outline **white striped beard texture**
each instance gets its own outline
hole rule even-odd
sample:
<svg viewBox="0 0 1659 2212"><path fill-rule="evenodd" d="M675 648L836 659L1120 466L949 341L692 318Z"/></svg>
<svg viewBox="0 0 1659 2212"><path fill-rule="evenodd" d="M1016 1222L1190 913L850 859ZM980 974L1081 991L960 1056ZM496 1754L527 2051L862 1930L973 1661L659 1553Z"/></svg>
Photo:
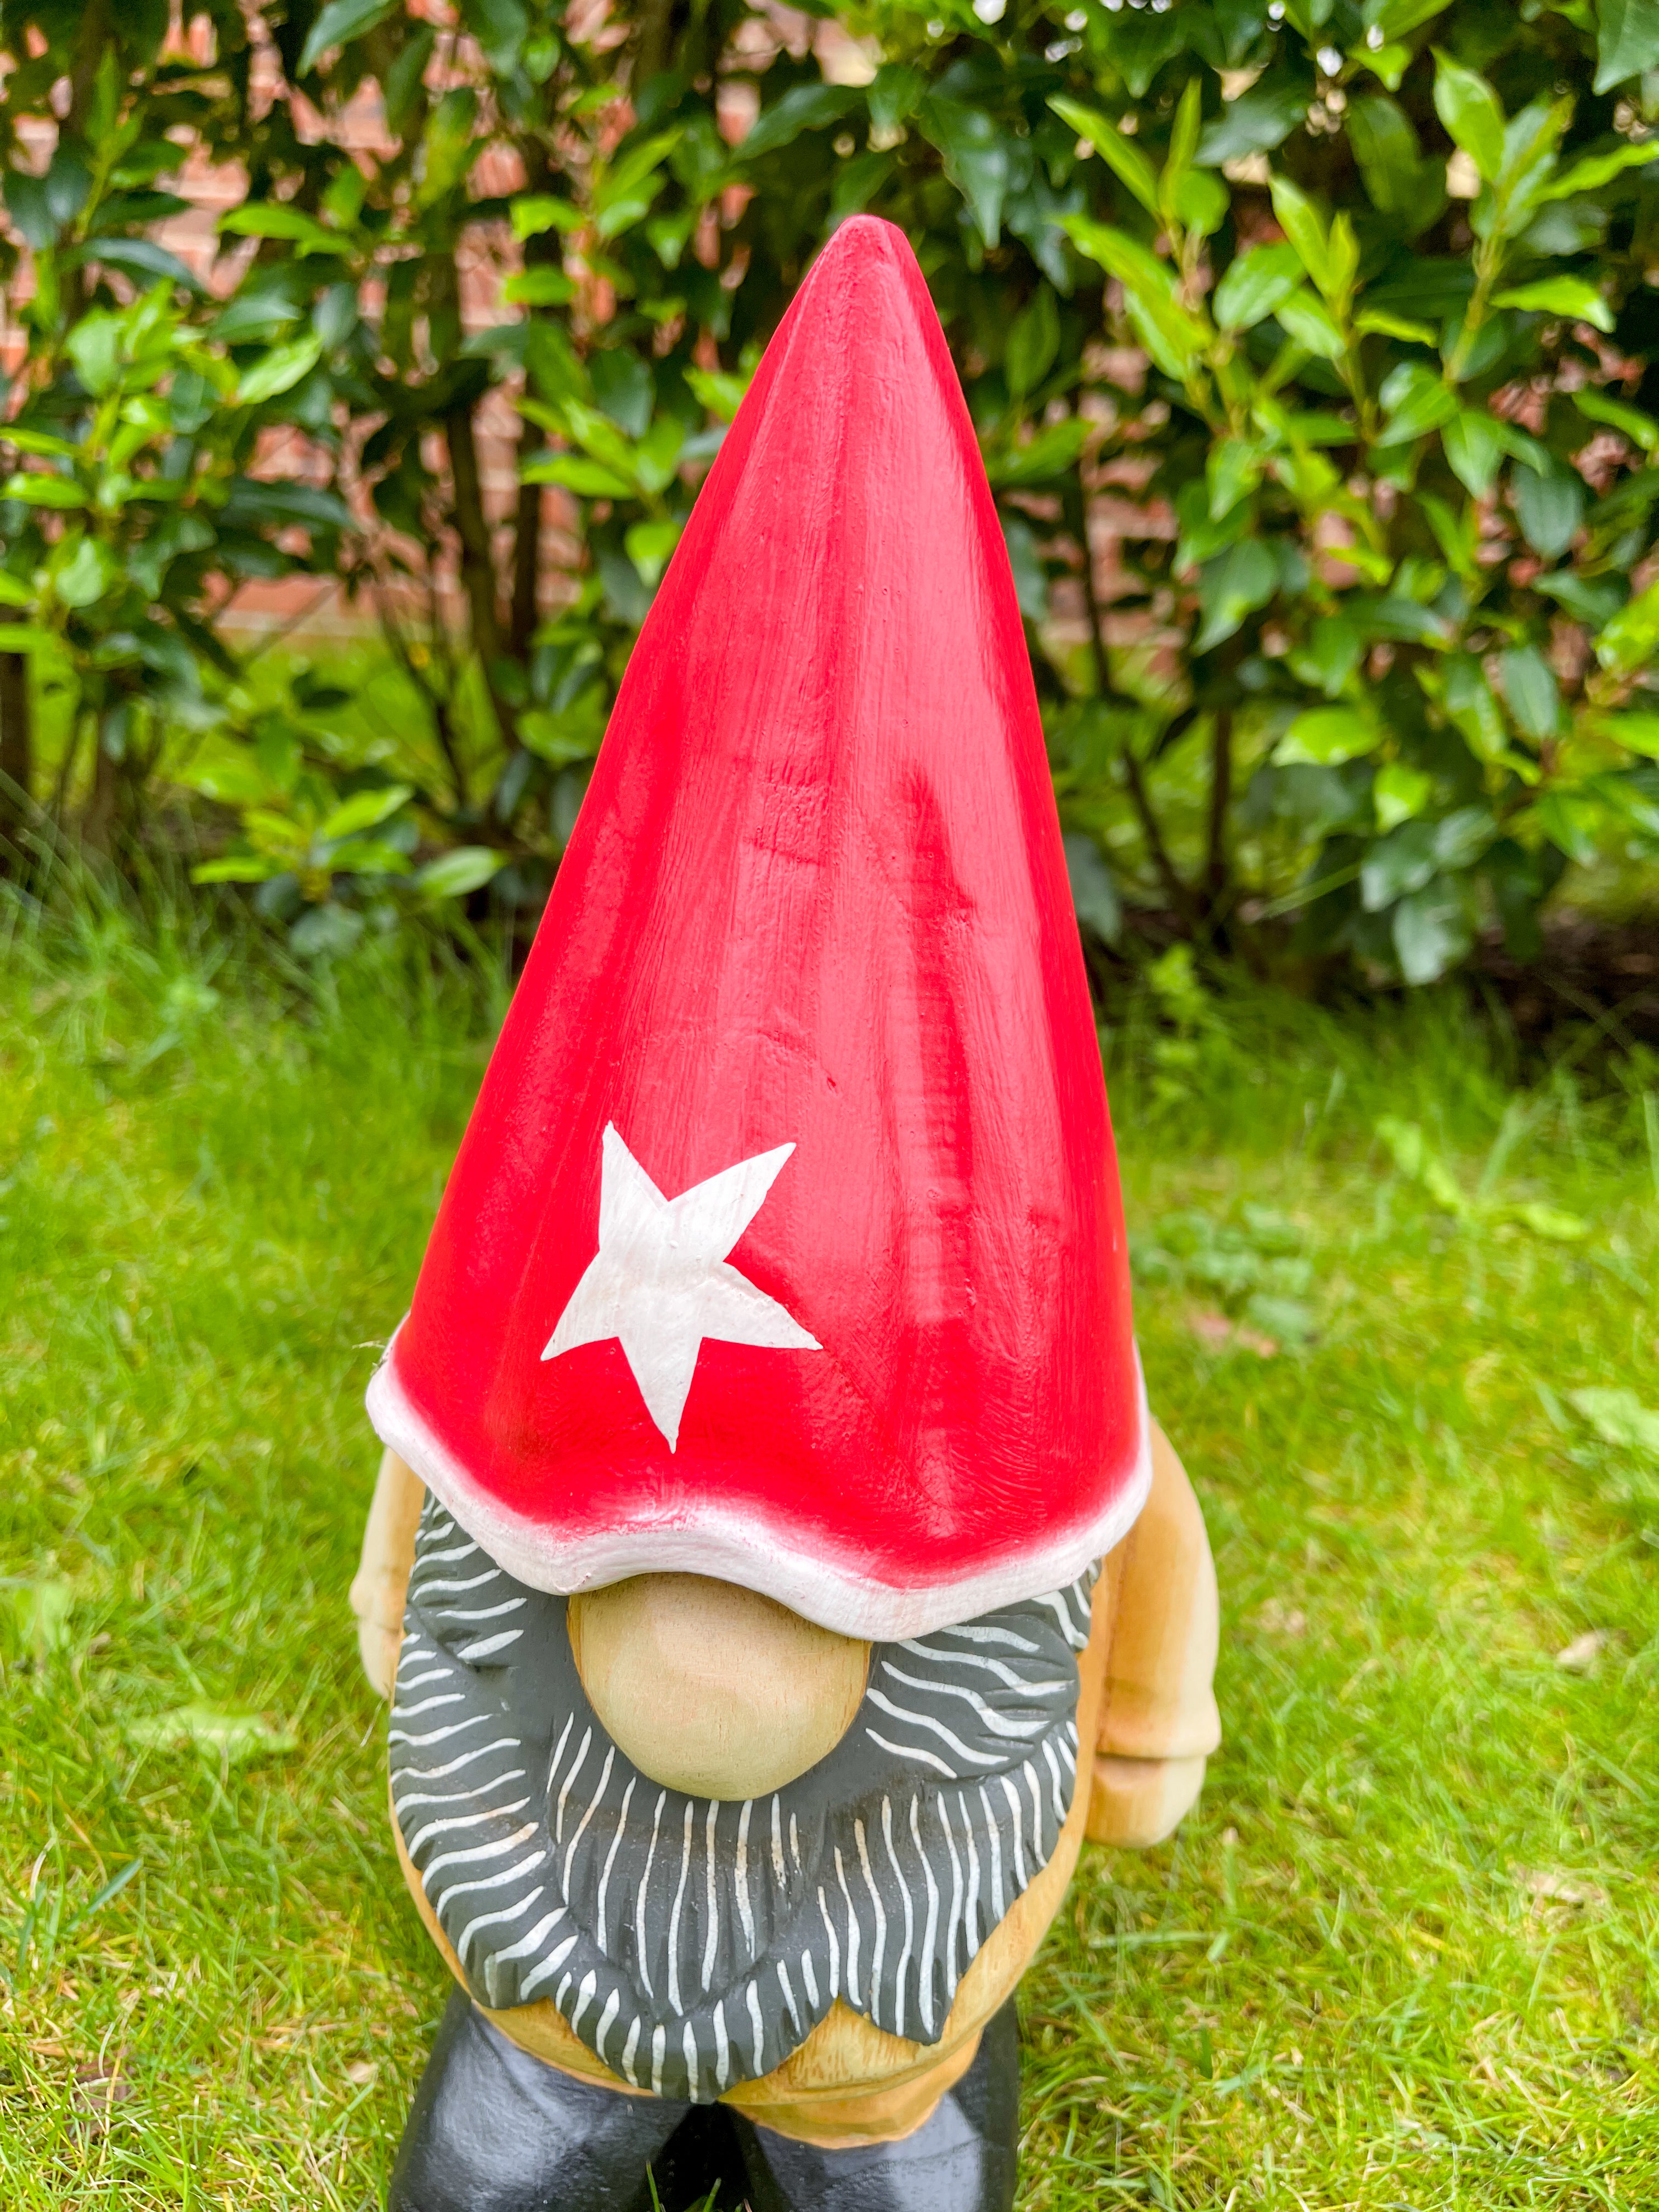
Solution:
<svg viewBox="0 0 1659 2212"><path fill-rule="evenodd" d="M1095 1568L1064 1589L911 1640L873 1645L865 1699L842 1742L808 1772L766 1796L740 1801L690 1797L651 1781L611 1741L586 1697L567 1633L566 1601L513 1579L429 1496L417 1536L389 1736L393 1806L406 1850L476 1998L495 2010L548 1998L601 2062L638 2089L703 2103L783 2063L839 1998L894 2035L934 2044L972 1958L1054 1850L1072 1801L1077 1764L1078 1657L1087 1642Z"/></svg>

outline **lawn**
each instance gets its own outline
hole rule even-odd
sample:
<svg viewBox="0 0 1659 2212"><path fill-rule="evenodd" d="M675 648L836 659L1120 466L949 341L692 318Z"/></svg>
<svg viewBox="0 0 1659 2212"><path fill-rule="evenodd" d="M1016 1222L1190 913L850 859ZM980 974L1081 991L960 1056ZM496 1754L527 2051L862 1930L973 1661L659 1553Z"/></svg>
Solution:
<svg viewBox="0 0 1659 2212"><path fill-rule="evenodd" d="M1339 1018L1257 994L1205 997L1176 962L1105 1042L1133 1226L1148 1382L1207 1510L1223 1590L1222 1749L1200 1807L1175 1843L1143 1856L1091 1853L1023 1996L1025 2207L1626 2207L1659 2203L1659 1121L1637 1075L1561 1065L1518 1089L1459 1000ZM386 945L319 986L193 937L105 921L69 936L0 935L0 2196L8 2208L374 2206L447 1984L402 1893L384 1820L383 1715L359 1674L345 1595L376 1457L360 1401L377 1349L401 1311L505 991Z"/></svg>

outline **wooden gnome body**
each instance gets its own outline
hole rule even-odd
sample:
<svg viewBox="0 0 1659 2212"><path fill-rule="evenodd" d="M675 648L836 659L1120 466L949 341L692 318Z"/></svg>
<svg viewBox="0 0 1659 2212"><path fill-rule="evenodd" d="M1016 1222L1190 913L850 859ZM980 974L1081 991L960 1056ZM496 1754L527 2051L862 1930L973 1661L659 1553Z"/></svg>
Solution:
<svg viewBox="0 0 1659 2212"><path fill-rule="evenodd" d="M941 333L902 236L860 218L827 248L763 362L641 635L581 815L447 1192L411 1308L369 1390L386 1454L356 1593L371 1672L391 1690L393 1832L418 1907L473 2004L434 2057L393 2192L407 2206L630 2203L649 2148L682 2110L719 2102L739 2117L756 2204L1006 2205L1013 2190L1011 2032L990 2033L1060 1900L1085 1834L1150 1842L1187 1809L1214 1743L1215 1588L1195 1500L1147 1413L1135 1358L1112 1138L1023 636L1000 533ZM496 2075L543 2118L485 2116Z"/></svg>

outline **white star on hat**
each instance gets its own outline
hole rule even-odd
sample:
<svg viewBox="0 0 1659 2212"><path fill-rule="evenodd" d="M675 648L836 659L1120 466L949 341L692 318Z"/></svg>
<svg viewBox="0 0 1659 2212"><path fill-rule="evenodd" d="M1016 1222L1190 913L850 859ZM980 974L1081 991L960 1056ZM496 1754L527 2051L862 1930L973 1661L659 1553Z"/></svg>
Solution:
<svg viewBox="0 0 1659 2212"><path fill-rule="evenodd" d="M763 1347L817 1350L822 1346L782 1306L725 1261L760 1207L794 1146L793 1142L738 1163L669 1200L635 1160L615 1127L607 1124L603 1134L598 1252L578 1283L542 1355L544 1361L587 1343L618 1340L653 1419L672 1451L703 1339Z"/></svg>

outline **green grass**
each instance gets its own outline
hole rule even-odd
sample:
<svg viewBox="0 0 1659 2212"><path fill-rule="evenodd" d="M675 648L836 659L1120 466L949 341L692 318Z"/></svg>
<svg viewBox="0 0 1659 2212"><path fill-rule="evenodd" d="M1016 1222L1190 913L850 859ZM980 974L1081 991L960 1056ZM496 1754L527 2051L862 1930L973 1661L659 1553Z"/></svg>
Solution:
<svg viewBox="0 0 1659 2212"><path fill-rule="evenodd" d="M1140 1857L1091 1853L1021 2000L1027 2050L1024 2205L1060 2212L1121 2202L1188 2207L1647 2206L1659 2201L1656 1663L1659 1657L1659 1466L1597 1438L1570 1394L1620 1384L1658 1407L1655 1175L1640 1100L1559 1076L1514 1092L1451 1000L1344 1022L1275 1001L1183 997L1174 977L1158 1027L1147 1002L1109 1043L1150 1387L1208 1512L1224 1595L1223 1747L1199 1809L1174 1844ZM0 2195L7 2207L361 2208L375 2203L447 1983L401 1893L385 1827L381 1713L358 1674L345 1595L376 1455L360 1406L375 1346L401 1310L502 998L490 981L428 971L392 945L308 994L248 957L109 921L66 938L0 938ZM229 1747L169 1747L152 1723L193 1705L221 1715ZM1419 1126L1433 1157L1405 1176L1374 1133L1382 1116ZM1583 1219L1588 1237L1540 1234L1515 1212L1528 1200ZM1554 1656L1590 1631L1606 1641L1577 1669Z"/></svg>

